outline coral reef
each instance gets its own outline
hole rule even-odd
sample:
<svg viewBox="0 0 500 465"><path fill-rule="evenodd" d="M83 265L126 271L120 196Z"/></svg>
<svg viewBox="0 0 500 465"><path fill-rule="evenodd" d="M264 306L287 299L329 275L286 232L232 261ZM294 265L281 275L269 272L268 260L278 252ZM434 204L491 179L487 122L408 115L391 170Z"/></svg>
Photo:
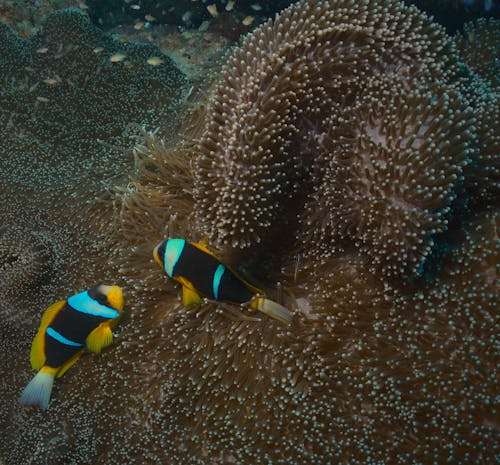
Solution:
<svg viewBox="0 0 500 465"><path fill-rule="evenodd" d="M410 5L415 5L420 9L433 16L435 21L445 26L448 32L452 33L462 29L465 23L472 21L484 16L500 17L500 6L493 0L404 0L404 2Z"/></svg>
<svg viewBox="0 0 500 465"><path fill-rule="evenodd" d="M247 37L223 70L205 106L202 91L179 118L184 125L177 137L145 131L127 170L130 178L106 182L111 198L89 206L90 226L101 242L97 252L106 251L99 276L110 276L124 288L127 309L111 349L102 354L98 365L87 356L56 385L49 413L19 409L15 397L30 375L19 370L29 349L30 331L0 318L0 348L6 356L7 382L0 411L0 427L4 430L3 457L8 465L34 462L64 464L281 464L349 463L353 465L427 463L493 463L498 453L496 319L498 303L498 206L470 209L476 187L487 176L487 156L479 141L495 139L497 132L481 115L488 93L481 90L484 80L468 67L461 66L452 39L423 14L396 1L301 0ZM261 286L294 311L294 322L286 327L246 309L209 302L188 310L180 305L180 289L161 275L151 256L152 247L167 234L198 240L205 237L231 265L264 281Z"/></svg>
<svg viewBox="0 0 500 465"><path fill-rule="evenodd" d="M98 234L111 222L112 206L102 202L110 186L125 179L133 164L131 149L138 133L130 123L152 128L159 124L168 131L175 127L175 113L187 94L186 79L166 56L162 65L153 67L145 62L148 57L161 55L160 49L151 45L122 44L93 26L85 14L75 8L54 13L46 18L41 29L30 39L20 39L9 26L0 23L0 167L2 181L0 188L0 295L0 337L4 356L0 362L2 376L0 428L5 439L0 443L0 454L6 463L17 463L16 454L10 448L21 424L29 418L16 405L19 389L29 376L29 347L42 313L49 304L75 290L86 288L102 280L112 282L116 276L106 259L108 253ZM65 427L56 426L41 438L40 455L57 446L59 439L50 439ZM121 62L111 62L109 58L119 50L128 56ZM45 462L25 444L26 452L36 454L23 462ZM34 438L35 432L26 431L26 438Z"/></svg>
<svg viewBox="0 0 500 465"><path fill-rule="evenodd" d="M222 19L226 24L219 24L225 31L232 26L239 24L241 33L247 31L248 27L241 28L243 19L250 15L255 18L251 26L259 24L263 19L270 17L290 4L293 0L276 0L272 2L251 0L239 0L230 2L226 0L214 0L209 2L205 0L164 0L160 2L153 0L141 0L140 4L136 2L131 2L92 0L88 0L87 3L91 17L94 21L107 27L130 22L142 22L152 17L150 24L173 24L182 28L186 27L191 28L196 27L214 20L214 17ZM209 5L212 13L209 12Z"/></svg>
<svg viewBox="0 0 500 465"><path fill-rule="evenodd" d="M489 87L497 93L500 87L499 66L498 57L500 53L500 19L487 19L482 18L473 23L467 23L464 27L464 31L456 37L458 51L462 60L486 81Z"/></svg>
<svg viewBox="0 0 500 465"><path fill-rule="evenodd" d="M15 29L19 36L24 37L30 36L37 31L44 17L54 11L70 7L84 6L83 2L76 0L40 0L36 1L16 0L3 0L0 4L0 22L8 24Z"/></svg>
<svg viewBox="0 0 500 465"><path fill-rule="evenodd" d="M0 279L2 283L2 297L4 301L4 305L11 302L11 299L16 299L18 294L26 294L35 289L47 278L53 268L58 266L57 259L54 255L54 242L50 235L41 231L33 231L29 229L18 230L18 225L4 224L2 234L0 238ZM15 315L19 316L20 312L16 310Z"/></svg>
<svg viewBox="0 0 500 465"><path fill-rule="evenodd" d="M497 206L500 199L500 135L498 131L498 121L500 117L500 105L498 67L500 52L500 21L492 19L487 20L481 19L474 23L465 24L464 33L455 35L455 40L459 54L464 63L469 67L457 83L461 93L469 106L473 109L476 116L476 140L474 149L470 156L471 162L464 172L469 209L476 211Z"/></svg>
<svg viewBox="0 0 500 465"><path fill-rule="evenodd" d="M10 296L0 304L4 313L49 303L55 294L46 295L47 288L38 294L36 283L42 284L58 275L67 282L69 289L52 286L58 292L71 290L72 279L81 276L79 269L90 270L87 279L91 279L90 269L101 267L89 258L94 241L87 203L99 199L117 179L124 179L133 162L132 157L122 153L133 144L131 123L162 126L169 131L175 123L172 117L186 92L184 77L165 56L165 64L153 68L146 63L147 58L160 53L156 47L149 45L121 44L91 25L86 15L78 10L72 9L54 13L47 18L42 29L30 39L19 39L8 26L0 24L0 62L2 67L0 97L0 167L2 178L0 216L4 230L2 237L2 292ZM127 61L120 63L111 62L109 57L119 51L127 53ZM40 259L54 265L39 264Z"/></svg>

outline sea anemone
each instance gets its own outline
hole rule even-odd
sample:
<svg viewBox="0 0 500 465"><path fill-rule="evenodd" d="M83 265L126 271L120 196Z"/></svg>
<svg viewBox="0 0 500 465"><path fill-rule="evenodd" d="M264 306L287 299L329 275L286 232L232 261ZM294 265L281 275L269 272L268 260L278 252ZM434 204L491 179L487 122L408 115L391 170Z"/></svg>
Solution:
<svg viewBox="0 0 500 465"><path fill-rule="evenodd" d="M492 18L489 19L481 18L474 22L470 22L465 25L463 33L457 35L456 40L458 49L461 59L486 81L489 86L495 91L498 91L500 87L499 64L500 44L500 20Z"/></svg>
<svg viewBox="0 0 500 465"><path fill-rule="evenodd" d="M36 460L99 464L164 463L189 465L266 463L276 465L331 463L376 464L493 462L498 451L495 397L498 371L495 361L498 253L498 214L483 210L464 218L451 211L464 193L459 188L477 139L475 110L463 96L453 43L424 15L395 1L300 1L250 35L234 54L210 97L201 136L188 130L181 141L144 132L144 143L136 149L131 179L116 186L91 225L107 246L102 275L112 268L126 295L126 311L113 345L98 358L86 356L56 385L49 414L19 410L11 386L2 400L0 426L7 432L1 447L9 465L26 463L34 456L29 444L37 444ZM243 308L208 301L190 309L182 307L179 287L165 278L150 256L154 242L171 233L191 240L205 237L237 266L230 245L254 255L253 268L268 278L267 288L295 314L287 326ZM12 329L0 324L8 336L9 367L28 351L27 331L14 343ZM396 218L387 226L377 215L379 205ZM386 247L377 239L377 227L388 232ZM13 380L20 387L30 375L23 372ZM357 199L353 190L363 187L366 196ZM401 216L393 204L405 203ZM352 206L353 216L346 216L347 205ZM366 183L358 187L357 173ZM442 157L432 158L438 148Z"/></svg>
<svg viewBox="0 0 500 465"><path fill-rule="evenodd" d="M7 308L10 307L9 315L14 318L23 316L26 318L28 312L21 312L14 304L19 295L28 295L34 292L49 279L49 275L58 262L53 238L45 231L20 230L15 226L4 224L0 237L0 279L4 308L1 319L6 319ZM5 305L8 301L10 305Z"/></svg>
<svg viewBox="0 0 500 465"><path fill-rule="evenodd" d="M447 114L431 115L437 107L426 89L432 81L446 83L457 71L458 60L450 40L439 27L414 8L408 8L399 3L325 1L320 2L300 2L286 10L273 22L269 21L248 37L232 56L209 100L208 117L195 158L195 212L200 228L216 246L249 249L264 240L261 250L269 250L269 237L282 244L289 236L301 238L302 231L296 231L294 219L307 201L316 201L308 196L313 186L319 186L325 172L335 156L325 139L327 131L342 137L342 119L360 110L363 102L376 99L380 93L375 82L393 81L396 89L407 89L413 95L426 93L419 103L406 99L409 110L402 108L400 114L410 116L415 102L414 119L421 108L433 124L401 122L402 128L391 122L395 147L409 148L408 138L434 135L439 139L427 142L430 151L444 143L443 134L448 125ZM442 210L451 198L449 184L437 189L435 203L420 204L428 220L401 233L396 230L388 254L404 249L402 254L413 255L413 263L402 267L399 263L381 265L386 272L414 271L421 261L416 256L427 248L429 241L420 239L438 230L433 224L440 213L433 211L436 204ZM465 152L446 155L437 174L453 184L465 156ZM467 134L457 120L465 109L455 102L453 125L460 132L449 143L454 149L465 148L463 143L455 147ZM354 206L352 215L360 217L367 210L379 208L367 199ZM374 264L392 260L380 257L384 250L373 255ZM344 127L346 137L357 138L359 134ZM426 155L427 170L432 171L434 162ZM375 241L376 225L365 242ZM438 121L445 121L442 130L436 127ZM367 95L366 87L373 89L373 97ZM408 251L420 241L419 250ZM415 240L408 239L419 228ZM422 131L421 135L409 133L413 130ZM407 217L406 224L418 219ZM424 110L425 101L431 106ZM363 143L359 138L352 143ZM311 228L320 226L317 221Z"/></svg>
<svg viewBox="0 0 500 465"><path fill-rule="evenodd" d="M304 209L303 231L311 230L316 236L315 240L301 231L305 250L314 253L317 248L324 258L347 241L354 242L358 250L369 256L371 272L379 271L388 276L417 276L433 246L432 236L447 230L449 208L456 195L456 187L466 163L473 131L469 128L474 121L472 112L460 103L460 95L443 85L422 85L409 89L394 78L368 85L365 92L358 101L330 119L327 129L316 135L318 153L327 153L321 180L314 188L314 194Z"/></svg>
<svg viewBox="0 0 500 465"><path fill-rule="evenodd" d="M475 129L475 141L470 157L471 162L464 171L465 183L467 198L466 207L472 212L497 207L500 197L500 135L498 129L498 123L500 116L500 98L498 92L500 81L498 70L500 50L500 21L490 18L489 20L481 19L474 23L469 23L465 25L463 34L456 34L455 39L460 56L467 66L457 84L464 99L473 110L476 116Z"/></svg>

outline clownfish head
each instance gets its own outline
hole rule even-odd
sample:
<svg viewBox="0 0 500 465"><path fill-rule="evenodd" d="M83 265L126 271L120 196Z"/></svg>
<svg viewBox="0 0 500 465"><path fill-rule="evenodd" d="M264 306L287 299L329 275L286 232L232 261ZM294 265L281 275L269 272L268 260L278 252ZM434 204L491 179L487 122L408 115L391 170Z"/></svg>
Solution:
<svg viewBox="0 0 500 465"><path fill-rule="evenodd" d="M159 243L153 250L153 256L155 260L163 270L169 277L173 277L173 270L183 251L186 241L183 239L168 239Z"/></svg>
<svg viewBox="0 0 500 465"><path fill-rule="evenodd" d="M122 312L124 305L124 301L122 289L118 286L114 285L99 285L88 291L94 293L96 300L102 300L115 310Z"/></svg>

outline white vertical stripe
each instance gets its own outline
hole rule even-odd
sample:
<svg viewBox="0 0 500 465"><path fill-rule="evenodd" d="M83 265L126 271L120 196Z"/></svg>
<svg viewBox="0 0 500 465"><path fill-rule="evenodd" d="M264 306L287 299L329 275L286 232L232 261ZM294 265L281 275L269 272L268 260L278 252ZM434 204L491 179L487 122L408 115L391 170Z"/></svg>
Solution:
<svg viewBox="0 0 500 465"><path fill-rule="evenodd" d="M168 276L172 277L174 268L182 253L186 241L183 239L169 239L166 244L164 256L164 268Z"/></svg>

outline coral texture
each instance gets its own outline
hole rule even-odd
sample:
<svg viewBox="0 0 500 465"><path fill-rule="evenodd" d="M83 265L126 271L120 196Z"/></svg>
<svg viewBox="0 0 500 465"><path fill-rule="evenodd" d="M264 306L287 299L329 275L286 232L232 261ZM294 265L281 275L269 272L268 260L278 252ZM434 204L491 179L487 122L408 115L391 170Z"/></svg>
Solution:
<svg viewBox="0 0 500 465"><path fill-rule="evenodd" d="M476 116L475 129L476 144L473 151L470 155L471 162L465 171L465 186L470 195L469 206L475 211L496 206L500 200L500 134L498 130L498 123L500 116L500 104L498 67L500 52L500 20L488 19L481 19L474 23L465 24L464 33L454 36L461 59L471 68L458 80L458 87L468 105L473 109Z"/></svg>
<svg viewBox="0 0 500 465"><path fill-rule="evenodd" d="M499 92L500 84L498 57L500 53L500 20L491 18L487 20L482 18L473 23L467 23L462 34L457 34L457 45L460 55L464 62L483 78L494 91Z"/></svg>
<svg viewBox="0 0 500 465"><path fill-rule="evenodd" d="M315 228L322 253L326 257L338 240L355 242L358 249L369 257L371 271L381 270L386 276L417 276L426 256L430 254L433 243L431 237L446 230L448 210L455 196L454 188L466 162L468 140L473 136L466 122L472 122L471 116L456 102L459 96L442 86L430 85L409 90L391 80L387 83L379 82L354 104L342 110L338 116L330 118L327 131L316 136L318 151L325 150L330 156L324 167L322 177L305 209L303 223L311 223L309 211L315 209L315 217L321 218L323 234L320 228ZM307 240L306 245L313 252L315 243Z"/></svg>
<svg viewBox="0 0 500 465"><path fill-rule="evenodd" d="M21 0L3 0L0 4L0 21L8 24L15 29L19 36L24 37L30 36L35 33L44 17L53 11L71 7L85 7L83 2L76 0L45 0L32 2Z"/></svg>
<svg viewBox="0 0 500 465"><path fill-rule="evenodd" d="M123 153L134 144L130 139L134 132L130 124L161 125L167 130L174 124L172 116L182 99L185 79L166 57L163 65L153 68L146 63L147 57L161 53L157 48L149 45L121 44L91 25L86 15L79 10L71 9L54 13L46 19L42 29L30 39L19 39L8 26L0 23L0 170L3 176L0 191L2 235L2 257L0 289L5 297L0 305L3 316L22 313L19 309L35 309L72 290L73 285L83 285L81 269L87 270L86 279L92 284L93 270L103 268L92 256L97 247L88 205L97 201L117 179L123 179L132 164L132 157ZM111 62L109 58L120 50L128 56L125 62Z"/></svg>
<svg viewBox="0 0 500 465"><path fill-rule="evenodd" d="M267 1L241 0L230 2L226 0L214 0L210 2L203 0L164 0L160 2L153 0L141 0L139 9L133 2L107 2L100 0L87 0L89 12L94 21L107 27L118 24L124 24L134 21L144 21L145 16L153 16L152 24L174 24L184 28L198 28L203 22L206 27L210 21L221 21L220 27L228 29L237 23L242 24L242 20L251 14L255 20L252 25L258 24L263 18L272 16L277 12L289 5L294 0L279 0ZM212 13L209 12L209 5Z"/></svg>
<svg viewBox="0 0 500 465"><path fill-rule="evenodd" d="M497 206L475 211L456 207L475 191L462 188L479 151L479 111L485 107L470 105L478 89L466 94L465 88L482 82L471 69L461 70L451 39L421 13L396 1L302 0L248 37L229 61L205 108L201 104L178 139L144 133L144 143L135 149L131 179L117 180L111 201L90 209L107 249L105 270L125 289L128 308L113 345L95 364L92 356L85 357L55 387L49 415L19 408L14 398L30 375L14 370L29 350L29 331L0 320L0 348L7 354L8 382L0 415L4 432L4 458L9 465L23 464L32 460L57 464L233 464L308 465L330 463L405 465L411 463L493 463L499 452L498 440L496 331L499 251ZM180 287L166 280L151 258L152 247L167 234L198 240L204 237L235 267L241 265L265 281L262 286L294 311L294 322L286 327L246 309L208 302L188 310L180 304ZM239 250L255 261L236 261ZM474 170L478 183L484 171ZM384 222L381 211L392 216Z"/></svg>
<svg viewBox="0 0 500 465"><path fill-rule="evenodd" d="M452 33L462 29L465 23L472 21L485 16L498 16L500 12L498 4L493 0L404 0L405 3L415 5L420 9L433 17L435 21L445 26L448 32Z"/></svg>

